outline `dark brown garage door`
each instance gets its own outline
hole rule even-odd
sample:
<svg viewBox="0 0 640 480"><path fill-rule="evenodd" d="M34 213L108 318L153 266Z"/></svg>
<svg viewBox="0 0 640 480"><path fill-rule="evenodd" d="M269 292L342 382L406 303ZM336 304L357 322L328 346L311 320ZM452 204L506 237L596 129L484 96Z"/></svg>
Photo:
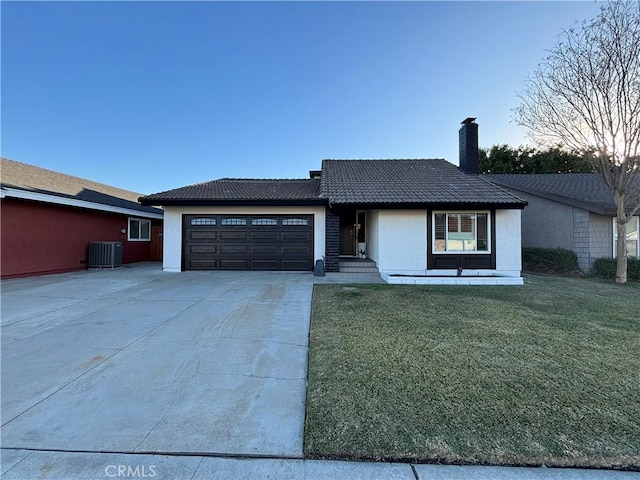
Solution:
<svg viewBox="0 0 640 480"><path fill-rule="evenodd" d="M313 270L313 215L183 215L184 259L184 270Z"/></svg>

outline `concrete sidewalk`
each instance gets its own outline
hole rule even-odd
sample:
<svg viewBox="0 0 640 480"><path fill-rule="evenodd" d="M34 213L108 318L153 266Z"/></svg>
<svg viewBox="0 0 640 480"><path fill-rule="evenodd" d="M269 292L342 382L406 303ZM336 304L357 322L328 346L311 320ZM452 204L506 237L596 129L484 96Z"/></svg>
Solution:
<svg viewBox="0 0 640 480"><path fill-rule="evenodd" d="M86 453L47 452L16 450L2 450L2 479L7 480L42 479L47 480L90 480L116 478L152 478L156 480L375 480L610 480L638 480L640 473L598 470L470 466L417 465L398 463L355 462L284 459L245 459L195 456L138 455Z"/></svg>

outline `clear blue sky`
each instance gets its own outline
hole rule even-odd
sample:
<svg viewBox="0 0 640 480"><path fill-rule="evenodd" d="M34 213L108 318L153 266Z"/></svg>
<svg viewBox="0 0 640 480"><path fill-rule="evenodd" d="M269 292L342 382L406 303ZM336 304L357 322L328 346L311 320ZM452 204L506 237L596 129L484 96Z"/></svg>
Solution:
<svg viewBox="0 0 640 480"><path fill-rule="evenodd" d="M319 169L322 158L444 158L457 164L459 123L468 116L478 117L481 147L504 142L516 146L527 142L522 129L511 122L512 109L518 104L516 92L563 30L598 13L601 2L63 2L3 2L1 6L2 38L2 156L146 194L222 177L305 178L311 169Z"/></svg>

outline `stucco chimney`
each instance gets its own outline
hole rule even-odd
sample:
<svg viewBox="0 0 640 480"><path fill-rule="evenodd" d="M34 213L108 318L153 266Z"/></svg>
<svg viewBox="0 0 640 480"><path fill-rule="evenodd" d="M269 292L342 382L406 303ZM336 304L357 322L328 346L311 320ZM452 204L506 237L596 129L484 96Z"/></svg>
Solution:
<svg viewBox="0 0 640 480"><path fill-rule="evenodd" d="M475 118L469 117L462 122L462 126L459 131L459 167L461 171L470 174L479 174L478 137L478 125L475 121Z"/></svg>

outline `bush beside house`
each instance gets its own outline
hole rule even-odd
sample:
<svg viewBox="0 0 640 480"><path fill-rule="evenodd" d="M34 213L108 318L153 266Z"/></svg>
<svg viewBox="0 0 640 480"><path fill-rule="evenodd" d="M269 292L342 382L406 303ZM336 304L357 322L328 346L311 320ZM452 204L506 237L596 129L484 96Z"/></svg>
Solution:
<svg viewBox="0 0 640 480"><path fill-rule="evenodd" d="M597 277L613 280L616 276L616 259L612 258L604 257L595 260L591 274ZM628 281L640 281L640 259L631 257L627 259L628 275Z"/></svg>
<svg viewBox="0 0 640 480"><path fill-rule="evenodd" d="M563 274L572 273L578 271L578 262L577 255L572 251L560 248L525 247L523 250L523 269L528 272L539 273Z"/></svg>

